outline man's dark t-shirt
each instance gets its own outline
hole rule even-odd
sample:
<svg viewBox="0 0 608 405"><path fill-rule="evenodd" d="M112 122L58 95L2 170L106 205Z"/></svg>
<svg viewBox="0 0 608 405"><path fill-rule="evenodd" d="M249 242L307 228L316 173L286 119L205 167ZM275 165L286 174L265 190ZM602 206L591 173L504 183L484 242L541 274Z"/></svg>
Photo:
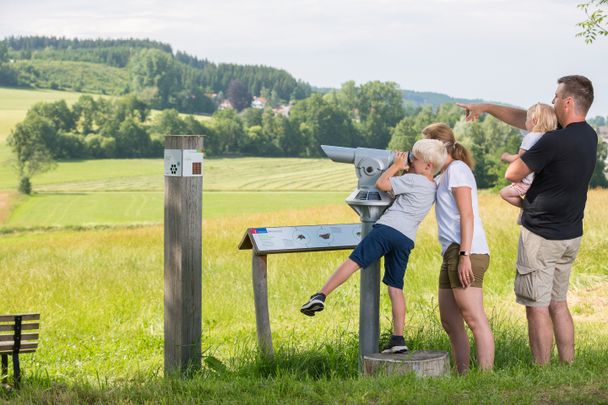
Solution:
<svg viewBox="0 0 608 405"><path fill-rule="evenodd" d="M575 122L564 128L545 133L533 147L521 156L522 161L535 173L535 178L524 199L523 206L522 225L532 232L550 240L566 240L582 236L583 232L582 220L587 196L588 185L595 167L598 138L596 132L585 122Z"/></svg>

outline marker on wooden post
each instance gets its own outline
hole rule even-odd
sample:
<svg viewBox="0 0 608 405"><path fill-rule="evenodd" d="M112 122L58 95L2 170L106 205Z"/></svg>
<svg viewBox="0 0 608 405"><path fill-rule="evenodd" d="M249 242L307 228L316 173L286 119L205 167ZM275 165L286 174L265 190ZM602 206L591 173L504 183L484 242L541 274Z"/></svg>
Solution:
<svg viewBox="0 0 608 405"><path fill-rule="evenodd" d="M201 365L202 295L202 186L203 140L202 136L180 136L170 135L165 138L165 184L164 207L164 374L183 374L189 371L200 369Z"/></svg>

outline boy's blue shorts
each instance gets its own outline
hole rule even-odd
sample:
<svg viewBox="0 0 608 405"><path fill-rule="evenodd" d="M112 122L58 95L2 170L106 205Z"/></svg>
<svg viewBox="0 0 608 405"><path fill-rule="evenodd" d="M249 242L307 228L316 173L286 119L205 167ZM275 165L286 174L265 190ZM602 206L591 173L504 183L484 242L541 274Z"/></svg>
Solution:
<svg viewBox="0 0 608 405"><path fill-rule="evenodd" d="M384 256L384 263L385 271L383 279L383 283L389 286L399 289L403 289L405 272L407 265L410 252L414 247L414 242L400 232L393 228L382 224L375 224L370 232L359 244L348 258L356 262L362 269Z"/></svg>

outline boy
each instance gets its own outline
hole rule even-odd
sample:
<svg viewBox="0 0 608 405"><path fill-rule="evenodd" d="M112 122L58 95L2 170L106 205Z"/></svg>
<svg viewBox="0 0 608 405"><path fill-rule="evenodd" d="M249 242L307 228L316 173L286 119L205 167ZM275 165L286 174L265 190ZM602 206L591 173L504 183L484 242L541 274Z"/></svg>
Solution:
<svg viewBox="0 0 608 405"><path fill-rule="evenodd" d="M413 249L417 228L432 206L435 200L436 187L433 177L442 167L447 155L444 144L439 140L424 139L415 143L411 153L412 157L410 167L407 163L408 152L396 152L393 164L377 179L376 186L381 191L392 192L396 199L376 223L371 231L360 243L345 262L333 273L320 291L312 296L308 302L301 307L301 312L308 316L314 316L316 312L323 310L326 297L336 288L343 283L357 270L368 266L384 255L385 271L383 282L387 285L392 307L393 327L393 334L389 343L382 353L401 353L409 350L405 344L403 333L405 318L405 302L403 292L403 281L410 251ZM401 170L409 171L401 176L394 176Z"/></svg>

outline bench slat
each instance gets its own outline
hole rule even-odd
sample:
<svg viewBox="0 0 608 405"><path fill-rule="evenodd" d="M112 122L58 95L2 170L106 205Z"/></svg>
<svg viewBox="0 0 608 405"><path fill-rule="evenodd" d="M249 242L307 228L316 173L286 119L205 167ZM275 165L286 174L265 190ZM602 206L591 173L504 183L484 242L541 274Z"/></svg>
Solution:
<svg viewBox="0 0 608 405"><path fill-rule="evenodd" d="M21 327L22 330L35 330L39 329L39 323L23 323ZM15 329L15 325L13 324L9 324L7 325L0 325L0 332L14 331Z"/></svg>
<svg viewBox="0 0 608 405"><path fill-rule="evenodd" d="M37 349L38 345L37 341L36 343L24 343L20 345L20 348L19 353L23 350L33 350ZM14 345L11 341L11 344L0 344L0 353L10 353L14 350Z"/></svg>
<svg viewBox="0 0 608 405"><path fill-rule="evenodd" d="M28 349L24 350L20 350L19 353L19 354L26 353L35 353L36 351L36 349ZM11 355L12 353L12 351L5 352L1 351L0 350L0 354L4 354Z"/></svg>
<svg viewBox="0 0 608 405"><path fill-rule="evenodd" d="M36 333L27 333L21 335L21 340L23 341L27 341L38 340L40 334ZM12 334L8 334L10 335L0 335L0 342L4 342L8 341L12 342L14 339L14 335Z"/></svg>
<svg viewBox="0 0 608 405"><path fill-rule="evenodd" d="M21 316L23 321L28 320L39 320L40 318L40 314L38 313L31 313L27 314L18 314L4 315L0 315L0 322L13 322L16 316Z"/></svg>

